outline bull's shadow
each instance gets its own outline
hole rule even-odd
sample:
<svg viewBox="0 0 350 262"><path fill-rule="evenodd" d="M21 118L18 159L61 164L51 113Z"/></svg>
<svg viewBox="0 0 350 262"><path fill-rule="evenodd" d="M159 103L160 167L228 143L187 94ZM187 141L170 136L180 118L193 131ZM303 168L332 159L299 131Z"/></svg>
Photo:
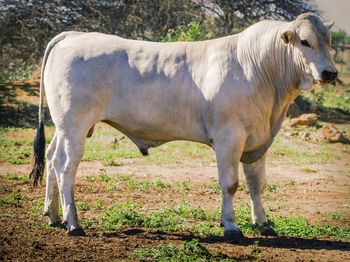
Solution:
<svg viewBox="0 0 350 262"><path fill-rule="evenodd" d="M292 237L286 237L282 236L278 237L245 237L239 240L234 241L221 236L213 235L206 237L201 237L191 233L158 231L154 232L136 228L132 228L112 233L104 233L98 237L115 238L113 237L122 238L126 238L131 236L143 239L154 240L161 240L186 241L191 240L194 238L198 239L200 243L223 243L241 246L257 245L261 247L267 247L287 249L295 249L310 250L308 249L318 250L325 249L325 250L348 251L350 252L350 242L346 242L334 239L328 239L328 240L312 238ZM96 237L97 235L92 236Z"/></svg>

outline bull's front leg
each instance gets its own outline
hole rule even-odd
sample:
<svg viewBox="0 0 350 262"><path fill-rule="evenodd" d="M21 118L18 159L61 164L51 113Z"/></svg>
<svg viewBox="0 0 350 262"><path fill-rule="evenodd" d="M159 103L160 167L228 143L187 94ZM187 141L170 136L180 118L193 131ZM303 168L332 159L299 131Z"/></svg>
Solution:
<svg viewBox="0 0 350 262"><path fill-rule="evenodd" d="M265 169L265 163L266 155L265 155L257 161L251 164L243 164L243 167L246 179L250 194L251 201L252 219L253 223L258 229L262 235L276 236L276 233L268 222L266 216L262 201L262 194L265 187L266 182Z"/></svg>
<svg viewBox="0 0 350 262"><path fill-rule="evenodd" d="M239 174L238 174L240 158L243 150L246 137L241 133L232 134L230 128L228 132L221 132L220 137L214 140L220 186L222 191L222 201L221 224L224 228L224 236L233 239L239 239L243 237L243 235L236 222L234 213L233 202L233 197L238 188L239 180Z"/></svg>

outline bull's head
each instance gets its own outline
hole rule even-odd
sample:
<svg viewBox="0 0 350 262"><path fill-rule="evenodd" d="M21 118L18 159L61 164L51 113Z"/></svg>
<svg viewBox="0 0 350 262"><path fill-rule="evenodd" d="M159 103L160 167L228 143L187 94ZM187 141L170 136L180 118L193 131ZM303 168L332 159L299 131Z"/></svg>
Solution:
<svg viewBox="0 0 350 262"><path fill-rule="evenodd" d="M313 81L320 83L330 83L336 80L338 73L335 67L330 53L331 43L331 36L330 29L335 22L323 23L319 17L313 14L303 14L297 17L297 19L290 24L287 30L283 31L281 37L284 43L289 45L293 45L294 53L294 60L301 72L301 81L299 85L300 89L307 89L311 87Z"/></svg>

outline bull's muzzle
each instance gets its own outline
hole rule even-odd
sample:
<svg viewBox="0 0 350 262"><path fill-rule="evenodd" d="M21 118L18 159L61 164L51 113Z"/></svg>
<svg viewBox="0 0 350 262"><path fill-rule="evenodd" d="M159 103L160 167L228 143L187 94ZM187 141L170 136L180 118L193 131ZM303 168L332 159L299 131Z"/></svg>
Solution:
<svg viewBox="0 0 350 262"><path fill-rule="evenodd" d="M321 75L322 81L328 83L333 82L337 79L338 75L338 71L331 71L326 70L322 71Z"/></svg>

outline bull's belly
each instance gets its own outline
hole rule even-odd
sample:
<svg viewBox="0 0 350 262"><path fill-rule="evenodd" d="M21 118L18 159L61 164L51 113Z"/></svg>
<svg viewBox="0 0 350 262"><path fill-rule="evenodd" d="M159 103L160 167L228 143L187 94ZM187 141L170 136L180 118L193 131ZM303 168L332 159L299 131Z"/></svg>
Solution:
<svg viewBox="0 0 350 262"><path fill-rule="evenodd" d="M103 121L111 125L131 138L147 141L150 143L163 143L176 140L187 140L202 143L209 144L210 142L208 138L202 121L196 120L189 122L182 119L175 120L165 115L156 117L147 117L141 118L141 115L133 114L129 111L127 115L117 114L107 116Z"/></svg>

